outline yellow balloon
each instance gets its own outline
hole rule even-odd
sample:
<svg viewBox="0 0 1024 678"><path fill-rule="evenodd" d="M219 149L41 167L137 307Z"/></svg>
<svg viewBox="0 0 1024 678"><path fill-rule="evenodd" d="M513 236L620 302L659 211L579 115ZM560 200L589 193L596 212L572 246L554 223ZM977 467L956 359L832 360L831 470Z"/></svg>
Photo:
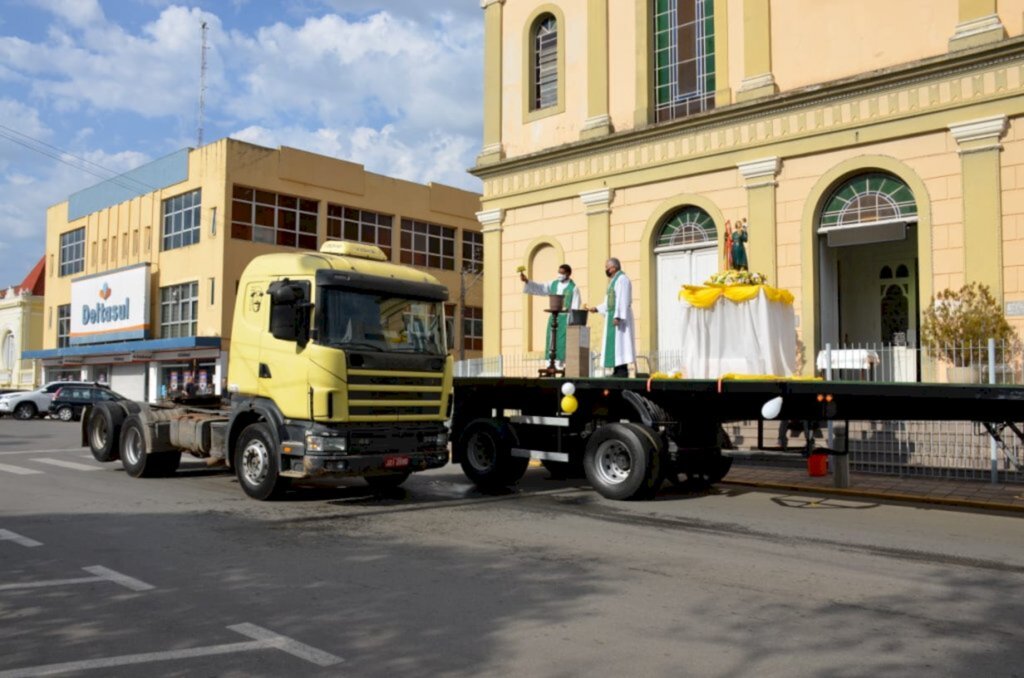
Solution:
<svg viewBox="0 0 1024 678"><path fill-rule="evenodd" d="M566 395L561 400L561 407L562 411L568 414L574 413L578 408L578 401L574 395Z"/></svg>

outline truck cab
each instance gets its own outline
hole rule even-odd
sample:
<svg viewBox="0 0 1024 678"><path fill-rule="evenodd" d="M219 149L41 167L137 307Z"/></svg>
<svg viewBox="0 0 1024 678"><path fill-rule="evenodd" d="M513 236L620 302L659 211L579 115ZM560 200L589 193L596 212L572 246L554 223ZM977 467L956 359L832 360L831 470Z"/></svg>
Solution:
<svg viewBox="0 0 1024 678"><path fill-rule="evenodd" d="M447 464L446 416L453 369L445 334L444 307L449 292L427 273L389 263L380 248L360 243L329 241L317 252L262 255L251 262L240 279L228 371L231 412L227 441L229 457L246 492L261 499L273 494L292 477L363 476L372 484L399 484L412 472Z"/></svg>

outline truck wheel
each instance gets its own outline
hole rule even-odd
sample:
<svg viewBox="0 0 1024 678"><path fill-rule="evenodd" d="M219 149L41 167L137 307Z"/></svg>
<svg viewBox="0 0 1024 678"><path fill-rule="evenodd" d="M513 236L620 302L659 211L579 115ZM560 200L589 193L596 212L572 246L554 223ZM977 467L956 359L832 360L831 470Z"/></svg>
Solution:
<svg viewBox="0 0 1024 678"><path fill-rule="evenodd" d="M599 428L589 439L584 457L584 467L588 480L597 492L606 498L620 500L650 499L656 493L663 481L664 454L657 436L643 426L630 423L611 423Z"/></svg>
<svg viewBox="0 0 1024 678"><path fill-rule="evenodd" d="M247 426L241 433L237 441L234 456L234 467L239 483L247 495L258 500L270 500L278 498L283 495L289 485L289 479L279 475L279 456L273 442L273 438L267 424L259 422Z"/></svg>
<svg viewBox="0 0 1024 678"><path fill-rule="evenodd" d="M371 488L381 489L396 488L403 484L408 479L411 474L410 472L403 472L384 475L368 476L363 478Z"/></svg>
<svg viewBox="0 0 1024 678"><path fill-rule="evenodd" d="M13 412L13 418L20 420L29 420L35 417L38 412L36 406L30 402L23 402L16 406Z"/></svg>
<svg viewBox="0 0 1024 678"><path fill-rule="evenodd" d="M61 421L66 422L70 422L74 417L74 413L72 407L68 406L61 406L56 412L56 417Z"/></svg>
<svg viewBox="0 0 1024 678"><path fill-rule="evenodd" d="M87 423L86 440L92 454L97 461L104 462L116 461L120 456L120 444L121 430L124 419L124 412L118 407L112 407L107 403L96 403L89 413Z"/></svg>
<svg viewBox="0 0 1024 678"><path fill-rule="evenodd" d="M468 478L479 487L487 489L503 488L516 483L524 475L529 463L529 459L514 457L510 454L515 442L514 433L507 423L481 419L471 423L463 432L456 441L463 471Z"/></svg>
<svg viewBox="0 0 1024 678"><path fill-rule="evenodd" d="M153 455L149 454L145 437L144 426L141 419L138 415L133 414L126 418L122 427L120 438L120 456L123 467L128 475L135 478L150 477L157 475L159 463L153 460Z"/></svg>

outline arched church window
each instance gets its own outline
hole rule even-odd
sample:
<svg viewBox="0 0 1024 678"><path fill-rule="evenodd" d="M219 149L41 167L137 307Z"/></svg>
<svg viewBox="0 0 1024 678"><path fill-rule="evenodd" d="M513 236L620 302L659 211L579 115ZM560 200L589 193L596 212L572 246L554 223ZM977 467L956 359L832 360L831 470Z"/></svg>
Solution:
<svg viewBox="0 0 1024 678"><path fill-rule="evenodd" d="M697 245L709 242L715 242L717 238L717 230L713 220L707 212L695 206L687 206L674 213L665 223L656 242L656 247L673 247L689 245Z"/></svg>
<svg viewBox="0 0 1024 678"><path fill-rule="evenodd" d="M917 205L913 194L904 181L890 174L882 172L868 172L850 178L836 189L826 202L821 221L821 228L903 220L908 221L915 220L917 216Z"/></svg>

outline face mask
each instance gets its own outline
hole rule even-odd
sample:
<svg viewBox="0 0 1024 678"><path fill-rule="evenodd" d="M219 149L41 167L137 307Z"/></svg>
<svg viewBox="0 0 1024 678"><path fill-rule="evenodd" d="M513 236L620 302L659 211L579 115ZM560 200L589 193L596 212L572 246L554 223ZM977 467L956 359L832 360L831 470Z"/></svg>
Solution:
<svg viewBox="0 0 1024 678"><path fill-rule="evenodd" d="M610 278L614 275L615 272L614 269L606 269L606 276Z"/></svg>
<svg viewBox="0 0 1024 678"><path fill-rule="evenodd" d="M565 282L568 280L568 276L564 274L559 274L558 277L559 282Z"/></svg>

